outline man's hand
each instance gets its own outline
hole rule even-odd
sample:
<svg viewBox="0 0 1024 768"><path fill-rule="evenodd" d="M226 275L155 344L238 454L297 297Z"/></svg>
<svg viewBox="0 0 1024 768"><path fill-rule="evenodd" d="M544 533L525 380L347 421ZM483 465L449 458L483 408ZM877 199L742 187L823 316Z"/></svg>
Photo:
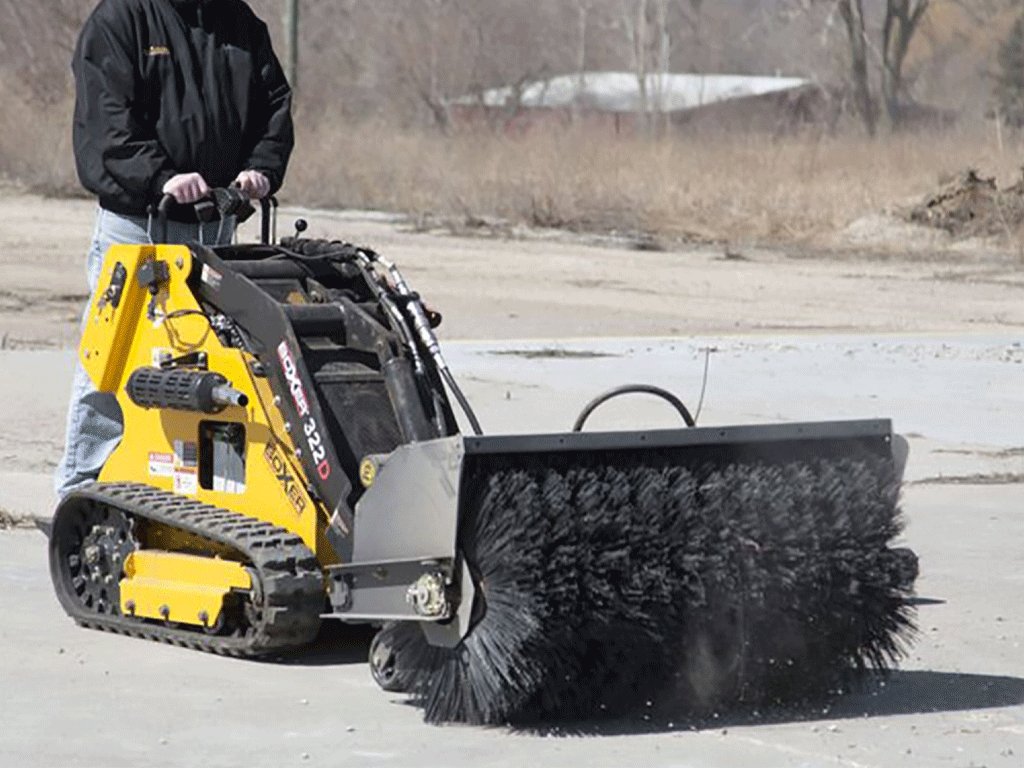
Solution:
<svg viewBox="0 0 1024 768"><path fill-rule="evenodd" d="M162 194L171 195L180 204L188 204L196 202L209 194L210 189L200 173L191 173L177 174L169 179L162 188Z"/></svg>
<svg viewBox="0 0 1024 768"><path fill-rule="evenodd" d="M261 199L267 196L270 192L270 183L267 177L263 173L253 170L245 170L238 174L234 182L239 189L251 199Z"/></svg>

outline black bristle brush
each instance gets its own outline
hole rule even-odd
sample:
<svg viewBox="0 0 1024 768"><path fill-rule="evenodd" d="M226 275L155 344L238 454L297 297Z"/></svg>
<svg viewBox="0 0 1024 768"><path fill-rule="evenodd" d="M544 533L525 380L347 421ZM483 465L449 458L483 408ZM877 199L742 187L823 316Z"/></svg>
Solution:
<svg viewBox="0 0 1024 768"><path fill-rule="evenodd" d="M473 625L456 648L431 647L415 623L393 624L385 629L408 688L430 722L521 725L619 715L654 702L693 712L739 704L786 703L827 695L873 670L885 671L900 655L913 630L905 559L888 546L901 531L897 484L887 461L866 458L682 467L604 455L547 462L527 457L482 468L467 486L474 489L463 514L458 542L478 586Z"/></svg>

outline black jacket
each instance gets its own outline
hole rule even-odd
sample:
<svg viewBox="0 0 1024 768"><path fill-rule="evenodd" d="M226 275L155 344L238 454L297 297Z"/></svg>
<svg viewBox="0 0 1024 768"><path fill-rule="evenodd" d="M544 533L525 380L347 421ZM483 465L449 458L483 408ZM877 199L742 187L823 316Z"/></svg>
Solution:
<svg viewBox="0 0 1024 768"><path fill-rule="evenodd" d="M73 139L78 174L84 186L97 195L101 206L116 213L140 215L160 199L163 184L176 173L199 172L211 187L228 186L241 170L259 170L268 177L273 192L280 187L293 144L293 128L290 114L291 91L272 48L266 26L242 0L102 0L85 23L78 40L72 65L76 86Z"/></svg>

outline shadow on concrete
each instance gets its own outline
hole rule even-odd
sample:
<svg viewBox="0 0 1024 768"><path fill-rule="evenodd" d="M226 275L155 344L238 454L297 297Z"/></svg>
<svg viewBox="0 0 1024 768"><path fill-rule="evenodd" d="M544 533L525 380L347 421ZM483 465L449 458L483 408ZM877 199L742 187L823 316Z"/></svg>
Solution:
<svg viewBox="0 0 1024 768"><path fill-rule="evenodd" d="M349 625L336 620L324 620L316 640L303 647L281 655L268 657L267 661L297 666L325 666L367 663L370 644L377 629L368 625Z"/></svg>
<svg viewBox="0 0 1024 768"><path fill-rule="evenodd" d="M578 736L609 736L709 730L766 725L963 711L1024 705L1024 678L977 674L924 671L894 671L885 678L873 678L854 691L825 702L795 706L759 708L747 707L697 716L680 704L655 705L633 715L603 720L555 724L514 726L513 731L525 734L571 737ZM269 662L300 666L329 666L367 663L370 644L377 630L370 625L350 625L328 619L313 643L291 653L267 658ZM415 705L413 699L399 696L395 703Z"/></svg>
<svg viewBox="0 0 1024 768"><path fill-rule="evenodd" d="M832 708L830 718L843 718L959 711L1019 705L1024 704L1024 680L1017 677L923 671L898 671L892 673L888 681L878 681L867 690L837 699Z"/></svg>
<svg viewBox="0 0 1024 768"><path fill-rule="evenodd" d="M906 604L914 606L927 606L942 605L946 604L946 600L926 597L911 597L906 600Z"/></svg>
<svg viewBox="0 0 1024 768"><path fill-rule="evenodd" d="M952 712L1022 705L1024 701L1024 679L1017 677L923 671L896 671L885 680L879 679L863 686L861 690L841 696L831 701L814 705L735 710L696 717L682 709L669 706L652 707L637 715L605 721L579 723L548 727L517 727L518 732L551 736L609 736L722 729L736 727L944 712Z"/></svg>

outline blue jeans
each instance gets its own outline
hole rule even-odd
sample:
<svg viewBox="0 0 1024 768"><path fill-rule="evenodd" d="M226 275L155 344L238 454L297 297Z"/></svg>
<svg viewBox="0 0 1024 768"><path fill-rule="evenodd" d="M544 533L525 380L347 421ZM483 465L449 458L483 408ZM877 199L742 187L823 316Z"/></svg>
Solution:
<svg viewBox="0 0 1024 768"><path fill-rule="evenodd" d="M58 498L86 483L96 480L104 464L120 442L123 431L123 417L115 395L98 391L79 361L75 370L67 420L65 452L55 471L54 485ZM104 255L110 246L116 244L149 244L157 234L157 222L143 217L120 216L99 207L91 246L87 258L87 275L91 297L89 307L94 300ZM209 245L229 243L234 235L234 219L230 217L222 222L212 222L201 225L169 221L167 225L167 243L200 242ZM88 306L83 319L83 327L88 311Z"/></svg>

